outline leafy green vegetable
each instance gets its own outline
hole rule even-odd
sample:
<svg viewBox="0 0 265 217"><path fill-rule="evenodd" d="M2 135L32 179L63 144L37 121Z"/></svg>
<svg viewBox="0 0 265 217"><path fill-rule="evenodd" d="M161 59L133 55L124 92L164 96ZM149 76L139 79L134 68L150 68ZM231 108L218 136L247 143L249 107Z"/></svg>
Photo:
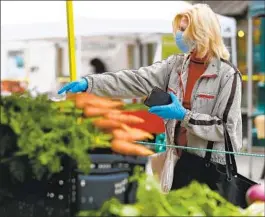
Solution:
<svg viewBox="0 0 265 217"><path fill-rule="evenodd" d="M10 171L16 180L23 181L25 174L25 168L31 167L32 172L37 178L41 179L46 172L51 173L60 172L62 164L61 160L64 155L76 161L78 169L88 174L90 168L90 162L88 150L95 148L110 147L110 142L111 136L99 130L92 125L91 120L82 118L82 110L76 109L72 101L54 102L48 101L47 97L43 95L33 98L26 95L22 96L16 95L10 95L12 96L2 97L0 105L1 107L0 158L0 162L9 164ZM24 157L25 161L18 160Z"/></svg>
<svg viewBox="0 0 265 217"><path fill-rule="evenodd" d="M121 204L118 200L114 198L104 203L101 209L94 211L82 211L77 215L82 216L254 216L262 216L261 212L255 213L248 209L244 210L229 203L217 193L213 191L206 185L194 181L188 187L173 191L167 194L162 193L158 184L154 177L148 176L140 171L137 171L130 181L138 181L137 200L136 204Z"/></svg>

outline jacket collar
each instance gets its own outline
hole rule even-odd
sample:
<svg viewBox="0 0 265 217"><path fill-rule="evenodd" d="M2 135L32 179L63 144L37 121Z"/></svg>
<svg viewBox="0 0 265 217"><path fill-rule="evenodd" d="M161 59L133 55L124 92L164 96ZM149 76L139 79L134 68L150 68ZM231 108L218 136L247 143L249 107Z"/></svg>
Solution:
<svg viewBox="0 0 265 217"><path fill-rule="evenodd" d="M208 66L205 71L201 76L201 78L215 78L220 74L221 66L221 60L215 57L209 62ZM191 57L190 54L189 55L185 55L184 60L182 67L182 70L178 73L180 73L187 70L190 62Z"/></svg>
<svg viewBox="0 0 265 217"><path fill-rule="evenodd" d="M214 78L218 76L220 72L221 64L221 60L215 57L210 61L210 63L208 65L207 69L205 71L201 76L201 78ZM191 58L190 55L187 55L185 60L184 69L189 66L190 58Z"/></svg>

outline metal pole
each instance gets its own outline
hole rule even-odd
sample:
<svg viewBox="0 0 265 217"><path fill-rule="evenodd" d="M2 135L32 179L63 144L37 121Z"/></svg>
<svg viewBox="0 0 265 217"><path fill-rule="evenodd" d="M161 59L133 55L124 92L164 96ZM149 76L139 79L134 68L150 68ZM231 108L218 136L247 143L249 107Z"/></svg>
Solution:
<svg viewBox="0 0 265 217"><path fill-rule="evenodd" d="M252 153L252 105L252 81L253 67L252 60L253 62L252 56L253 58L252 31L252 18L249 14L248 19L248 47L247 51L248 55L247 54L248 76L247 90L248 114L247 112L248 120L247 118L248 124L248 148L248 153ZM252 178L252 163L253 165L252 157L249 157L249 178Z"/></svg>
<svg viewBox="0 0 265 217"><path fill-rule="evenodd" d="M232 46L231 50L232 52L231 51L232 55L232 62L237 68L237 51L236 40L236 36L233 36L231 39L231 48Z"/></svg>
<svg viewBox="0 0 265 217"><path fill-rule="evenodd" d="M141 65L140 62L140 44L138 40L137 39L135 44L134 51L134 68L138 69Z"/></svg>
<svg viewBox="0 0 265 217"><path fill-rule="evenodd" d="M74 27L73 12L73 10L72 1L68 0L66 2L67 21L68 39L69 60L70 78L71 82L77 79L76 73L76 69L75 46Z"/></svg>

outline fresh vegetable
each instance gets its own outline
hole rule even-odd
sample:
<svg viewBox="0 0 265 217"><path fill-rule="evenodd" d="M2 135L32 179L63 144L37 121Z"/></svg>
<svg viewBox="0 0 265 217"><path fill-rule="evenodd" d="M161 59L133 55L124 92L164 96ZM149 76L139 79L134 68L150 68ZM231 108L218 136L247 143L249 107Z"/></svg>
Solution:
<svg viewBox="0 0 265 217"><path fill-rule="evenodd" d="M86 105L84 109L84 113L85 117L91 117L100 116L108 114L113 114L111 113L120 114L121 112L122 111L115 109L103 108L88 106Z"/></svg>
<svg viewBox="0 0 265 217"><path fill-rule="evenodd" d="M25 168L33 173L38 179L42 178L44 174L51 173L55 173L60 171L61 161L62 156L66 156L74 160L77 164L79 169L86 173L89 171L90 165L89 158L87 151L96 147L111 147L111 140L113 136L101 130L111 132L116 129L122 129L122 132L118 131L116 140L128 140L127 143L134 146L134 155L148 155L153 153L150 150L146 151L146 148L129 142L135 140L140 140L153 137L149 133L129 127L121 121L116 120L118 116L113 114L116 112L122 115L120 120L131 119L130 122L141 122L141 119L123 114L116 108L124 103L112 100L85 93L71 94L68 93L65 101L53 102L49 101L46 95L41 95L35 98L31 98L29 94L19 95L13 95L6 97L2 97L0 102L1 108L0 154L0 163L6 163L10 168L10 175L16 180L23 181L23 177L26 172ZM98 119L98 116L109 114L107 119L102 118ZM83 113L87 118L82 118ZM96 117L97 119L91 118Z"/></svg>
<svg viewBox="0 0 265 217"><path fill-rule="evenodd" d="M123 102L117 101L108 100L104 99L98 99L100 98L96 99L95 99L91 101L85 103L85 104L90 105L97 106L103 108L118 108L123 106L124 104Z"/></svg>
<svg viewBox="0 0 265 217"><path fill-rule="evenodd" d="M122 129L114 129L112 132L114 139L123 140L132 142L138 140L143 140L150 139L152 135L150 133L150 135L144 132L140 131L136 134L135 132L135 134L131 134L126 131Z"/></svg>
<svg viewBox="0 0 265 217"><path fill-rule="evenodd" d="M86 93L73 93L67 92L66 95L66 99L68 100L75 101L77 96L81 95L85 95L89 97L90 95L92 98L93 95Z"/></svg>
<svg viewBox="0 0 265 217"><path fill-rule="evenodd" d="M100 118L101 119L94 120L93 123L96 127L103 129L107 129L110 130L118 128L121 128L122 127L122 123L114 120L112 120Z"/></svg>
<svg viewBox="0 0 265 217"><path fill-rule="evenodd" d="M67 99L70 100L71 100L75 102L76 108L83 109L85 106L87 101L91 101L95 99L96 97L96 96L91 94L85 93L80 93L76 94L67 94Z"/></svg>
<svg viewBox="0 0 265 217"><path fill-rule="evenodd" d="M253 202L260 201L265 202L265 188L264 184L256 184L258 185L254 185L249 188L246 194L246 199L248 203L248 204L252 204Z"/></svg>
<svg viewBox="0 0 265 217"><path fill-rule="evenodd" d="M148 156L154 154L154 152L145 147L141 145L132 143L124 140L118 140L114 139L111 143L111 149L115 152L122 154L129 155L146 156Z"/></svg>
<svg viewBox="0 0 265 217"><path fill-rule="evenodd" d="M108 113L104 116L107 118L112 120L116 120L122 122L122 123L131 124L139 124L144 122L145 121L141 118L137 117L133 115L121 114L115 113L111 112L113 113Z"/></svg>
<svg viewBox="0 0 265 217"><path fill-rule="evenodd" d="M7 176L12 176L13 180L22 182L26 174L31 173L40 180L44 174L60 172L62 156L67 156L77 163L77 168L88 174L90 167L90 161L87 152L95 147L100 148L110 147L110 141L112 136L103 132L94 126L92 122L89 118L80 120L82 114L79 109L76 109L72 101L52 102L48 100L47 96L43 95L33 98L27 95L13 95L5 97L1 97L0 106L1 113L0 134L0 162L10 168L10 174Z"/></svg>
<svg viewBox="0 0 265 217"><path fill-rule="evenodd" d="M128 133L131 135L135 135L139 136L137 135L142 135L149 139L153 139L153 135L143 130L137 128L133 128L126 125L122 125L122 129L123 129Z"/></svg>
<svg viewBox="0 0 265 217"><path fill-rule="evenodd" d="M87 105L88 105L101 108L116 108L121 107L125 104L124 103L120 101L116 101L101 97L96 96L92 94L84 93L80 93L82 94L78 94L75 96L76 106L78 108L83 108Z"/></svg>
<svg viewBox="0 0 265 217"><path fill-rule="evenodd" d="M91 211L81 211L77 216L264 216L264 208L260 207L253 209L246 209L244 210L239 207L237 207L227 201L217 193L204 184L200 184L194 181L188 186L181 189L172 191L167 194L163 194L160 189L160 185L153 176L148 176L142 172L138 172L129 180L133 181L137 181L138 185L137 192L137 198L136 203L128 205L129 204L123 204L115 198L113 198L105 202L99 210Z"/></svg>
<svg viewBox="0 0 265 217"><path fill-rule="evenodd" d="M253 203L244 211L247 213L251 213L251 216L265 216L265 202L258 201Z"/></svg>

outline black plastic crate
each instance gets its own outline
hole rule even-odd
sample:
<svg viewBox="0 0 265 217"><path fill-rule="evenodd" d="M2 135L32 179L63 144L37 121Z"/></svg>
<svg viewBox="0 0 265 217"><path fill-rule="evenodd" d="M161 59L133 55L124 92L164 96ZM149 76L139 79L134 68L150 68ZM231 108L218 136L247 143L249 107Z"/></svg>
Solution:
<svg viewBox="0 0 265 217"><path fill-rule="evenodd" d="M40 181L33 179L22 184L18 186L9 186L12 188L12 192L7 194L5 189L1 189L0 196L2 199L0 203L0 217L12 217L14 216L19 217L28 217L32 216L41 217L45 217L49 216L54 217L67 217L74 216L76 204L71 201L72 195L72 184L76 178L74 175L73 177L68 174L60 173L53 176L49 179Z"/></svg>
<svg viewBox="0 0 265 217"><path fill-rule="evenodd" d="M5 182L9 180L4 177L9 175L8 173L4 174L4 165L0 165L1 169L0 180L1 178L0 191L0 216L3 217L32 217L30 216L45 217L49 216L64 217L73 216L72 208L72 204L70 199L71 193L71 180L76 178L75 177L74 171L71 167L72 163L69 159L65 159L62 167L62 171L49 177L45 176L42 180L38 180L32 176L27 178L23 183L17 183Z"/></svg>
<svg viewBox="0 0 265 217"><path fill-rule="evenodd" d="M0 180L0 217L29 217L33 216L40 217L66 217L74 216L78 211L85 210L98 209L104 202L112 197L117 197L122 203L133 203L135 199L137 184L128 182L128 178L133 172L133 168L137 165L144 167L146 163L146 158L125 156L110 154L90 154L91 162L91 171L89 175L85 175L76 170L76 168L70 159L65 159L63 168L61 172L53 175L48 179L44 179L40 181L32 178L23 183L14 185L8 182L3 182L5 175L3 165L0 165L1 169Z"/></svg>
<svg viewBox="0 0 265 217"><path fill-rule="evenodd" d="M93 210L98 209L102 206L104 202L112 197L115 197L124 203L131 203L135 202L135 198L137 186L136 187L137 183L132 183L128 181L129 177L133 174L133 170L136 165L144 167L146 163L146 158L117 155L109 154L91 154L90 157L92 162L91 166L91 170L89 175L85 175L81 173L77 172L76 193L76 207L77 211L86 210Z"/></svg>

